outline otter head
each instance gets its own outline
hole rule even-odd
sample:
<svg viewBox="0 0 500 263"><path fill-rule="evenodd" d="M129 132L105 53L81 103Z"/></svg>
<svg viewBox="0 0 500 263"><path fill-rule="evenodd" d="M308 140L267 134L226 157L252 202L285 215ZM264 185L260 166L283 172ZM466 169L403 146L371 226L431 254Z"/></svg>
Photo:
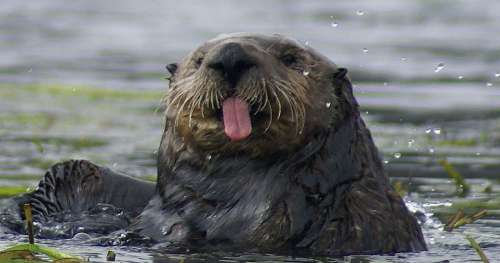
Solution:
<svg viewBox="0 0 500 263"><path fill-rule="evenodd" d="M189 54L182 63L166 66L172 75L170 79L170 87L165 98L166 108L166 132L181 139L184 146L206 153L231 154L243 152L256 156L263 156L280 151L293 151L302 146L315 135L333 128L348 114L352 112L353 99L350 83L345 76L346 70L337 68L332 62L309 47L279 35L265 35L239 33L220 36L205 43Z"/></svg>

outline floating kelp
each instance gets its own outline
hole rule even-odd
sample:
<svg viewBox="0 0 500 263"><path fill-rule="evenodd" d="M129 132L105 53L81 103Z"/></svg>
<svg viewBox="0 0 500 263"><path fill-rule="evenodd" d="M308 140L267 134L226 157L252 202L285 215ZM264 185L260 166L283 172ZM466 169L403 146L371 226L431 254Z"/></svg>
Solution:
<svg viewBox="0 0 500 263"><path fill-rule="evenodd" d="M467 196L470 191L470 185L468 185L463 177L448 161L444 159L445 160L439 160L438 162L444 169L447 173L449 177L453 180L456 186L456 193L459 197L463 197Z"/></svg>
<svg viewBox="0 0 500 263"><path fill-rule="evenodd" d="M54 249L43 246L36 244L24 244L26 243L13 246L0 252L0 262L7 263L30 262L51 262L43 260L35 254L41 254L45 255L50 258L54 262L66 263L73 262L71 263L83 262L87 262L81 258L60 252Z"/></svg>
<svg viewBox="0 0 500 263"><path fill-rule="evenodd" d="M29 241L29 243L23 243L15 245L4 250L0 251L0 262L5 263L19 263L28 262L32 263L47 262L51 262L51 261L47 261L37 256L38 253L46 256L54 262L63 263L77 263L86 262L83 258L78 257L63 253L51 248L39 245L34 243L33 226L31 207L30 203L23 206L26 220L26 224Z"/></svg>
<svg viewBox="0 0 500 263"><path fill-rule="evenodd" d="M403 183L402 181L398 180L394 181L393 181L392 185L395 191L402 197L406 196L408 192L408 185Z"/></svg>
<svg viewBox="0 0 500 263"><path fill-rule="evenodd" d="M109 249L106 256L106 260L109 261L115 261L116 255L116 253L114 251L110 250Z"/></svg>
<svg viewBox="0 0 500 263"><path fill-rule="evenodd" d="M491 262L489 260L482 249L476 241L471 236L467 235L465 237L469 242L470 244L475 250L480 257L483 263L487 263Z"/></svg>
<svg viewBox="0 0 500 263"><path fill-rule="evenodd" d="M468 224L472 223L477 220L486 215L487 214L487 210L486 209L482 209L479 211L471 215L465 215L462 209L460 209L456 214L451 217L450 217L448 221L444 227L444 230L450 232L459 227Z"/></svg>

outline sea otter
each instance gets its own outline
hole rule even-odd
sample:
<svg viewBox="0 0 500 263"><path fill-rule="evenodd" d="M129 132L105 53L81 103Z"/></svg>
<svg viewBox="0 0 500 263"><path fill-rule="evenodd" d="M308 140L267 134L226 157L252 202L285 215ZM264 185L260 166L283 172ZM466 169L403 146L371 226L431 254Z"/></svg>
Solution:
<svg viewBox="0 0 500 263"><path fill-rule="evenodd" d="M137 216L126 229L130 232L160 242L193 249L202 248L279 253L299 252L311 255L375 254L426 250L426 246L418 222L389 183L370 133L360 115L347 72L308 46L280 35L238 33L220 36L203 44L188 55L182 63L166 66L171 73L169 89L165 97L165 126L158 154L158 174L156 186L130 178L86 161L74 160L58 164L49 170L36 191L19 199L18 203L32 203L36 220L43 222L57 215L91 210L99 203L107 203ZM125 222L114 228L122 228Z"/></svg>

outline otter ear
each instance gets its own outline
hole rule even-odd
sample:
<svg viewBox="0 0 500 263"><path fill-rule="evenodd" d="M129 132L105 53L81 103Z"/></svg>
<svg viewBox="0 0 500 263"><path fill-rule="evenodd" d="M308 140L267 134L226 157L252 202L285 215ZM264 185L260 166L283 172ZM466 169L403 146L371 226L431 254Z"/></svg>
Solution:
<svg viewBox="0 0 500 263"><path fill-rule="evenodd" d="M338 68L338 71L334 73L334 78L339 79L344 79L348 72L349 71L345 68Z"/></svg>
<svg viewBox="0 0 500 263"><path fill-rule="evenodd" d="M177 63L170 63L172 64L168 64L166 67L167 70L172 76L175 75L176 71L177 71L178 65Z"/></svg>

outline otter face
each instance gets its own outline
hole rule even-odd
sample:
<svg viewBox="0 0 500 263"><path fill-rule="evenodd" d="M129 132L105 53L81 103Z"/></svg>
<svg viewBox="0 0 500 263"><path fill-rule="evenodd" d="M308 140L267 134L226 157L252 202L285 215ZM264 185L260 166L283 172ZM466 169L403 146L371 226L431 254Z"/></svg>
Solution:
<svg viewBox="0 0 500 263"><path fill-rule="evenodd" d="M172 74L170 88L165 98L166 108L166 128L171 128L189 145L208 152L249 152L256 155L291 150L301 145L317 130L328 128L334 118L339 112L337 106L339 93L333 79L337 70L335 65L323 56L293 40L277 35L270 36L240 33L221 36L207 42L189 54L179 66L173 65L168 67Z"/></svg>

